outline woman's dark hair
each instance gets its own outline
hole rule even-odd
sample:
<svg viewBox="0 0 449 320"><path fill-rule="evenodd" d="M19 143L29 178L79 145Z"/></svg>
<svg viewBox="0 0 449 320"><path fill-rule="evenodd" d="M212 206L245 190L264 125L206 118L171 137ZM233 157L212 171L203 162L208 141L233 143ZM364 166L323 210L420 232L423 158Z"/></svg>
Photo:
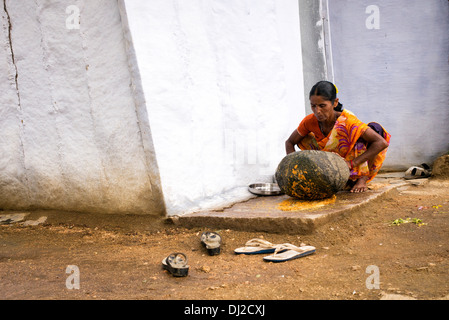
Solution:
<svg viewBox="0 0 449 320"><path fill-rule="evenodd" d="M311 90L309 96L309 98L314 95L320 96L327 100L332 102L333 104L337 96L337 90L336 86L332 83L328 81L320 81L314 85ZM336 111L343 111L343 106L339 101L338 104L334 109Z"/></svg>

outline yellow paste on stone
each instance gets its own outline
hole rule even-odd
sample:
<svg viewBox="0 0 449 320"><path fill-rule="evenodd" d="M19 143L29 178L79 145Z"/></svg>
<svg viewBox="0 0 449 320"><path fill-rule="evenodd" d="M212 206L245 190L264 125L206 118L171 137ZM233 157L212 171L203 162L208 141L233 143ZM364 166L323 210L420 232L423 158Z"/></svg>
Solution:
<svg viewBox="0 0 449 320"><path fill-rule="evenodd" d="M336 199L336 195L331 196L333 197L327 199L321 200L313 200L313 201L294 199L289 199L285 200L280 203L279 202L278 209L279 209L283 211L297 211L311 209L319 208L329 204L335 203Z"/></svg>

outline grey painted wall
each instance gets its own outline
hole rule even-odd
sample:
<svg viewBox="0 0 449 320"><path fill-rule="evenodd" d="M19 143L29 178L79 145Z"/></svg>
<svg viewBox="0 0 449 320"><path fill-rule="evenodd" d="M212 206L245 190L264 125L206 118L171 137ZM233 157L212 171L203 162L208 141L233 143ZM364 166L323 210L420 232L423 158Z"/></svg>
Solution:
<svg viewBox="0 0 449 320"><path fill-rule="evenodd" d="M339 89L339 97L344 106L355 113L364 122L375 121L381 123L393 136L384 166L385 169L404 169L410 166L423 163L432 163L436 158L449 150L449 20L449 2L445 0L398 0L394 1L354 0L329 1L330 22L332 45L332 57L335 82ZM370 5L377 5L378 13L372 11Z"/></svg>

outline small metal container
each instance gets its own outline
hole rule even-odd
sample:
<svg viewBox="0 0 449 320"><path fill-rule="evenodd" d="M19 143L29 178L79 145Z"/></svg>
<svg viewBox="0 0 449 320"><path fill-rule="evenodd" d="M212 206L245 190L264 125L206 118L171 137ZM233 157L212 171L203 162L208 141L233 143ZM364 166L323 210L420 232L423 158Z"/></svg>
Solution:
<svg viewBox="0 0 449 320"><path fill-rule="evenodd" d="M252 193L256 195L278 195L283 194L279 187L276 183L254 183L256 184L251 184L248 186L248 190Z"/></svg>

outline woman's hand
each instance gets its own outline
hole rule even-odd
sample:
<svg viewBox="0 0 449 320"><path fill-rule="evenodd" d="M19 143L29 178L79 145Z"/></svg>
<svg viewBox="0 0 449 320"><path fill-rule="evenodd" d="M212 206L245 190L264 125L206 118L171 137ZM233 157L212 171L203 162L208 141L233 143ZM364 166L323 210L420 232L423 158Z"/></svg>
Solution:
<svg viewBox="0 0 449 320"><path fill-rule="evenodd" d="M359 156L353 160L353 167L357 166L367 161L370 167L371 166L371 162L378 154L389 146L388 142L381 136L375 132L372 128L368 128L362 136L362 138L366 141L369 146L364 153Z"/></svg>
<svg viewBox="0 0 449 320"><path fill-rule="evenodd" d="M285 145L285 149L287 154L289 154L293 152L295 152L295 145L297 145L304 137L299 134L297 130L294 130L288 139L286 140Z"/></svg>

